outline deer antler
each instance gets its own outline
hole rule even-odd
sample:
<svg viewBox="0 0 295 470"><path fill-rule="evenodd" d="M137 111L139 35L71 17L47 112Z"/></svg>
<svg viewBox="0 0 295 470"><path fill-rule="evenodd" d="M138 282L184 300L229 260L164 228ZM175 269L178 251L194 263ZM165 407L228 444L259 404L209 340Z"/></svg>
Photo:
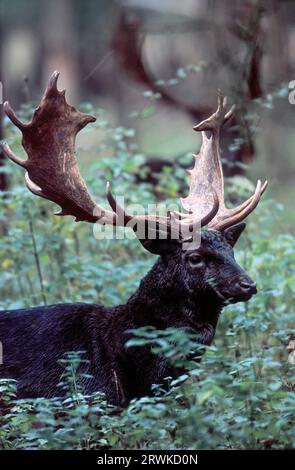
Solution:
<svg viewBox="0 0 295 470"><path fill-rule="evenodd" d="M213 190L212 204L207 211L203 211L200 218L189 214L170 213L168 217L154 215L130 216L116 201L110 190L110 186L107 182L106 192L107 198L112 210L107 210L95 202L89 194L85 183L80 174L75 154L75 139L78 132L89 123L95 121L95 117L81 113L67 103L65 97L65 90L59 91L57 87L58 73L54 72L50 79L46 90L39 107L36 110L31 121L25 124L20 121L7 101L4 105L4 110L13 123L20 129L23 135L22 144L28 156L27 160L22 160L13 153L7 144L3 144L3 148L7 156L14 162L26 169L25 179L28 189L36 195L52 201L60 205L61 211L56 215L73 215L77 221L124 226L128 225L136 231L138 238L146 238L146 228L157 234L164 232L169 235L176 234L181 238L183 233L197 229L206 224L216 215L219 204L217 196Z"/></svg>
<svg viewBox="0 0 295 470"><path fill-rule="evenodd" d="M181 200L182 206L187 210L193 212L196 216L201 217L208 209L212 202L213 195L212 190L216 191L219 202L219 208L217 213L209 223L209 228L220 231L243 220L254 210L267 186L267 180L262 186L260 180L258 180L255 192L249 199L235 208L230 209L226 208L224 200L224 184L222 166L220 158L219 143L220 128L231 118L234 110L234 106L226 113L226 99L219 93L217 111L208 118L194 127L194 130L202 132L202 144L199 154L195 156L195 164L193 169L189 171L191 177L189 195L185 198ZM211 131L211 136L207 138L206 131Z"/></svg>

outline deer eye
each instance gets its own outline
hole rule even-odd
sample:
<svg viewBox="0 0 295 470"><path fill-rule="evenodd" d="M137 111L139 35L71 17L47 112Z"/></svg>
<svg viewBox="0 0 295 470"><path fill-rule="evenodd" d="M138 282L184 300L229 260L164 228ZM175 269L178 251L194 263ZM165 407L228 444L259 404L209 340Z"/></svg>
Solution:
<svg viewBox="0 0 295 470"><path fill-rule="evenodd" d="M196 254L192 254L189 258L189 262L193 267L201 265L203 262L202 257L200 255Z"/></svg>

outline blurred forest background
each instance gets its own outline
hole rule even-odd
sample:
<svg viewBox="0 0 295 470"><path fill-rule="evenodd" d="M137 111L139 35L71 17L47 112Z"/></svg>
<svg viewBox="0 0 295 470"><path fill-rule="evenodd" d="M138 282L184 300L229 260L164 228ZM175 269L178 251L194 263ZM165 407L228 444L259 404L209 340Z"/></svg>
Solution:
<svg viewBox="0 0 295 470"><path fill-rule="evenodd" d="M4 100L8 100L23 120L29 120L50 75L56 69L60 71L59 88L67 88L67 101L98 119L79 134L77 144L79 164L91 192L100 203L105 204L104 191L106 180L112 181L115 195L125 195L125 203L140 203L145 207L155 201L173 202L187 191L186 169L192 166L192 153L199 150L200 136L191 129L215 110L218 87L237 108L234 117L222 132L221 141L227 202L237 204L249 195L257 178L268 179L270 183L262 202L247 221L247 228L236 249L237 260L257 283L259 293L248 302L228 306L221 316L213 344L199 362L197 340L181 330L136 331L133 345L147 345L170 361L184 367L187 373L170 384L168 392L155 386L155 396L134 400L127 409L114 411L99 393L85 398L79 376L80 353L71 353L59 362L62 373L61 386L69 387L66 399L15 401L15 382L8 380L0 381L0 410L9 410L0 415L0 449L276 449L295 448L294 430L295 410L294 347L286 349L294 335L295 259L294 227L295 171L295 106L289 103L289 82L295 79L295 2L284 0L245 0L241 1L207 0L0 0L1 10L0 36L1 74ZM115 305L126 301L155 260L134 240L95 240L91 224L74 224L70 218L53 217L54 205L32 195L25 187L23 170L0 156L0 310L63 302L85 302ZM5 138L16 154L24 155L18 130L2 113L0 123L0 139Z"/></svg>
<svg viewBox="0 0 295 470"><path fill-rule="evenodd" d="M43 0L1 0L1 73L4 97L12 102L15 108L37 101L50 74L56 69L61 72L60 87L67 89L68 99L75 105L86 102L105 109L110 120L118 125L136 129L139 149L146 157L152 172L163 168L161 161L175 162L179 156L197 150L199 137L192 130L192 126L208 115L215 104L218 87L237 105L236 119L223 138L223 157L231 163L251 164L249 173L252 178L267 176L271 182L269 190L293 212L295 162L293 156L295 143L294 138L295 108L288 101L288 83L295 78L295 4L291 1L269 1L253 0L245 1L185 0L178 2L167 0L54 0L48 2ZM88 148L87 157L82 159L85 163L99 157L94 148L105 135L94 130L80 139L79 144ZM242 172L244 166L228 164L227 174ZM142 114L146 119L136 119Z"/></svg>

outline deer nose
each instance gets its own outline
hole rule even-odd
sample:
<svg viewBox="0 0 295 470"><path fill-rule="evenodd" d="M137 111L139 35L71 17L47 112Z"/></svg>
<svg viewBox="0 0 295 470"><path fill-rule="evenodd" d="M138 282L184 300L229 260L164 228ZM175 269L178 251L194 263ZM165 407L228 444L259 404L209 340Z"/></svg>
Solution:
<svg viewBox="0 0 295 470"><path fill-rule="evenodd" d="M255 283L250 281L242 280L239 283L239 287L246 293L252 294L253 295L257 293L257 288Z"/></svg>

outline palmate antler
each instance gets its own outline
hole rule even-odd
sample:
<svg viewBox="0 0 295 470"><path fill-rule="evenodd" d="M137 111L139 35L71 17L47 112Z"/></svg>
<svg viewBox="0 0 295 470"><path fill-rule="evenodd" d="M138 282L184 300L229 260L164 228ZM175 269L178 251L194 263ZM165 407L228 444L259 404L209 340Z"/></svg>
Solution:
<svg viewBox="0 0 295 470"><path fill-rule="evenodd" d="M25 124L20 121L7 101L4 105L4 110L13 123L21 130L23 136L22 144L28 156L27 160L22 160L12 152L7 143L3 144L3 149L8 157L26 170L25 179L28 189L36 195L57 203L62 208L58 215L73 215L77 221L123 226L130 226L136 233L139 239L145 239L147 227L149 235L156 232L156 238L160 238L161 233L168 234L168 237L185 239L186 235L203 226L208 224L218 211L219 203L215 190L210 189L211 200L206 209L202 209L200 218L198 210L194 210L192 214L180 214L176 212L169 213L167 217L155 215L130 215L118 204L111 192L107 182L106 195L112 210L107 210L95 202L90 195L83 179L80 174L75 154L75 139L78 132L89 123L95 121L95 117L81 113L67 103L65 97L65 90L59 91L57 87L58 73L54 72L49 81L47 88L40 104L29 123Z"/></svg>
<svg viewBox="0 0 295 470"><path fill-rule="evenodd" d="M243 220L254 210L267 186L267 181L262 185L260 180L258 180L255 192L249 199L235 208L230 209L226 208L224 200L224 184L222 167L219 148L219 142L220 128L232 117L234 106L226 113L226 99L219 94L217 111L208 118L194 127L194 130L202 132L202 144L199 154L195 156L195 164L193 169L189 171L191 177L189 195L181 200L183 208L192 213L198 218L208 211L216 192L219 202L219 210L209 223L209 228L221 231ZM206 131L211 132L211 136L207 138Z"/></svg>

